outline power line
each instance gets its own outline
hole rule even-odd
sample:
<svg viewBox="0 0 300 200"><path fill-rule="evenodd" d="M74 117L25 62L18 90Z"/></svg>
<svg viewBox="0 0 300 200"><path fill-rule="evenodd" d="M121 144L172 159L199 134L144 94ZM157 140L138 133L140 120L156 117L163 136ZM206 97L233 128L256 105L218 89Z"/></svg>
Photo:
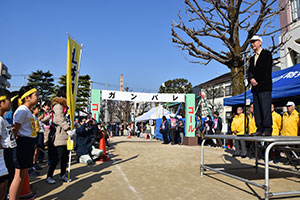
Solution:
<svg viewBox="0 0 300 200"><path fill-rule="evenodd" d="M10 76L29 76L29 74L13 74Z"/></svg>

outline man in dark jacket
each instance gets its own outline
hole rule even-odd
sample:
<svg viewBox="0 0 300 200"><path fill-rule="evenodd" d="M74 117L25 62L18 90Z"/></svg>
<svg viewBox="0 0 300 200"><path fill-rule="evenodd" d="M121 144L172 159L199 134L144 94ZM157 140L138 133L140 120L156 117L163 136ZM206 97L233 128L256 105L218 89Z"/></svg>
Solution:
<svg viewBox="0 0 300 200"><path fill-rule="evenodd" d="M255 55L250 58L250 64L248 72L248 79L252 87L254 110L255 121L257 128L257 132L253 135L258 136L266 135L264 136L271 136L272 130L272 116L271 112L272 90L272 69L273 61L271 52L261 47L262 42L262 38L259 36L253 36L251 39L251 47L254 51Z"/></svg>

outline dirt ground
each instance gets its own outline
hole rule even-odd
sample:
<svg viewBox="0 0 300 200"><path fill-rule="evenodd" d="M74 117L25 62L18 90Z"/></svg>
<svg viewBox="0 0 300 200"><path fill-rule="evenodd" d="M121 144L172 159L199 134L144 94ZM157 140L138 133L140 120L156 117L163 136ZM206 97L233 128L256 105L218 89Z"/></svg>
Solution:
<svg viewBox="0 0 300 200"><path fill-rule="evenodd" d="M185 199L189 200L198 199L204 200L219 199L228 199L232 200L243 199L264 199L264 191L259 188L226 176L212 172L205 172L204 176L200 178L200 146L164 145L159 140L147 140L133 137L129 138L125 137L114 137L111 142L111 146L109 152L112 160L88 166L73 161L71 173L72 182L68 183L63 183L57 180L58 178L59 168L55 172L56 184L50 185L45 182L47 168L45 165L40 176L30 177L33 191L38 191L38 195L37 199L45 200L52 199L73 199L128 200L134 199L141 200L164 200L173 199L178 200ZM254 166L255 161L248 158L233 158L229 153L222 149L218 149L210 147L205 147L205 163L215 167L225 167L227 172L264 184L264 168L260 168L257 174L254 168L242 169L229 169L233 167L237 168ZM270 170L270 192L276 192L294 190L299 190L300 182L299 176L294 174L276 170ZM300 199L300 196L287 199Z"/></svg>

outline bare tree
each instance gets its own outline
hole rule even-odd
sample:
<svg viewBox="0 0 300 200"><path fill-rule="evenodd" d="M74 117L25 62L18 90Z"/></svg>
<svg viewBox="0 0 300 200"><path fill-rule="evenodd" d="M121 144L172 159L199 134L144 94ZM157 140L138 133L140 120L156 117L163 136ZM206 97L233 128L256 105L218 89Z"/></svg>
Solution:
<svg viewBox="0 0 300 200"><path fill-rule="evenodd" d="M181 16L180 11L178 13L179 23L174 22L172 26L172 40L182 51L187 51L189 55L197 59L196 63L200 63L206 65L213 60L225 65L231 70L231 74L233 86L233 95L241 94L244 90L243 81L243 55L250 52L250 40L254 35L267 36L271 37L273 44L270 50L274 55L286 41L276 44L275 40L276 35L281 29L276 29L273 25L276 16L284 9L285 5L281 6L276 6L277 0L255 0L251 1L241 0L185 0L186 8L185 16Z"/></svg>
<svg viewBox="0 0 300 200"><path fill-rule="evenodd" d="M142 103L137 103L136 106L136 112L137 116L139 116L145 113L151 109L152 107L152 102L146 102ZM157 105L158 107L158 102Z"/></svg>

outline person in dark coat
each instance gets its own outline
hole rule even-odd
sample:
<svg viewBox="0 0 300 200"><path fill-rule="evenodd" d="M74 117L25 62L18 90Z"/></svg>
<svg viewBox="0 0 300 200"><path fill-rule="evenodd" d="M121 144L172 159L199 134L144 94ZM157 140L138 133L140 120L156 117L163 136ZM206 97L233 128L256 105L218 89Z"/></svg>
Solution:
<svg viewBox="0 0 300 200"><path fill-rule="evenodd" d="M213 123L212 119L210 115L207 115L207 120L206 118L204 125L205 123L205 134L208 135L213 135L214 133L213 127ZM208 139L206 143L207 144L211 146L215 146L215 144L212 139Z"/></svg>
<svg viewBox="0 0 300 200"><path fill-rule="evenodd" d="M160 127L160 133L162 133L164 142L161 144L167 144L169 143L168 134L169 130L169 126L167 120L165 116L163 116L162 119L162 123Z"/></svg>
<svg viewBox="0 0 300 200"><path fill-rule="evenodd" d="M86 120L86 117L80 117L79 121L80 125L80 126L76 131L77 136L76 143L76 153L78 162L88 164L92 164L94 159L96 159L100 157L103 153L103 151L95 148L92 144L93 144L92 136L95 135L99 134L99 130L97 126L93 124L93 120L91 119Z"/></svg>
<svg viewBox="0 0 300 200"><path fill-rule="evenodd" d="M252 87L251 91L253 95L254 114L257 130L258 131L252 135L256 136L260 136L264 135L267 136L271 136L272 132L272 115L271 111L272 91L272 69L273 61L271 52L261 47L262 43L262 38L259 36L253 36L251 39L251 47L255 53L250 59L250 64L248 72L248 79Z"/></svg>
<svg viewBox="0 0 300 200"><path fill-rule="evenodd" d="M214 130L216 135L220 135L222 130L222 120L220 116L219 118L219 114L216 110L214 113ZM220 147L222 146L222 141L219 139L217 139L217 146Z"/></svg>

